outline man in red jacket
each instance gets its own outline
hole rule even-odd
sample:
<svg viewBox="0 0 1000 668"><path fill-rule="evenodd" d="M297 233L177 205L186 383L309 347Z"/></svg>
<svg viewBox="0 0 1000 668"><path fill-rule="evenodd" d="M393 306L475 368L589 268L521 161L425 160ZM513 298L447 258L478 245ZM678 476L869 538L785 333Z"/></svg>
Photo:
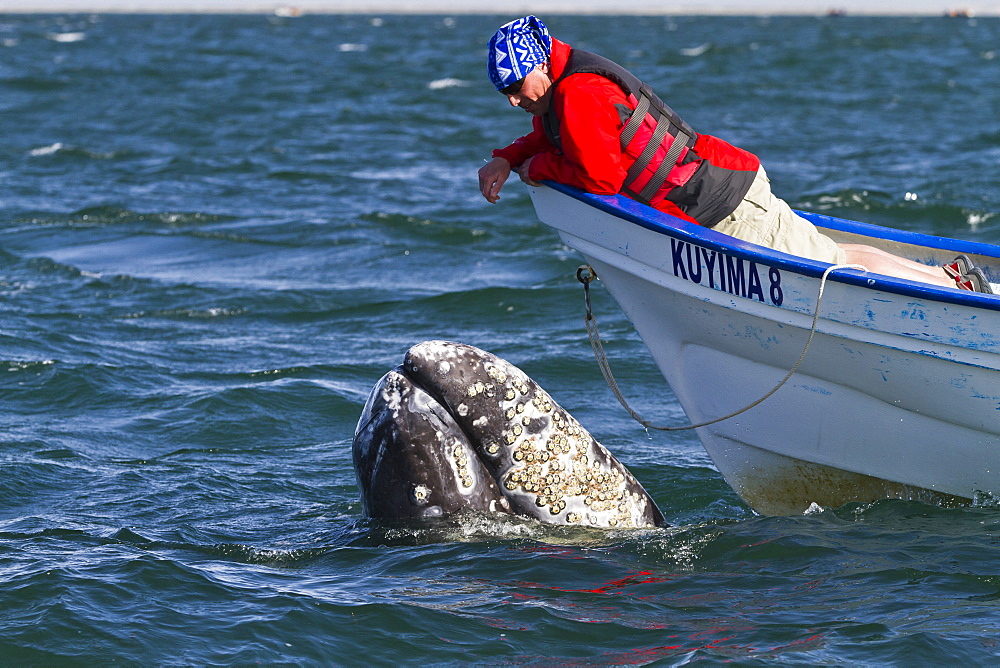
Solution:
<svg viewBox="0 0 1000 668"><path fill-rule="evenodd" d="M529 186L548 179L597 194L622 194L677 217L747 241L787 253L834 264L862 264L871 271L947 287L991 291L980 269L956 262L947 269L914 262L865 245L837 243L792 211L787 203L773 195L766 175L757 157L716 137L697 133L645 85L620 65L596 55L577 50L550 36L544 24L532 15L503 25L489 42L488 72L492 83L513 105L533 115L533 131L504 148L492 151L493 160L479 170L480 191L490 203L498 202L500 190L514 169Z"/></svg>

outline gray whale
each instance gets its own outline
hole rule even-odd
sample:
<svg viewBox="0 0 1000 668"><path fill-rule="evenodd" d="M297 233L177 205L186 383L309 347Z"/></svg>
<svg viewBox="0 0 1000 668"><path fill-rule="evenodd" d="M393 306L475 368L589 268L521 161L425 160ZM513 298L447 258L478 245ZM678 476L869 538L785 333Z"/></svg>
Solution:
<svg viewBox="0 0 1000 668"><path fill-rule="evenodd" d="M465 344L443 341L427 341L409 348L402 364L384 375L372 389L357 426L353 442L353 458L364 513L374 519L399 520L447 516L465 510L521 516L552 524L615 528L638 528L662 526L665 520L652 499L629 471L523 371L489 352Z"/></svg>

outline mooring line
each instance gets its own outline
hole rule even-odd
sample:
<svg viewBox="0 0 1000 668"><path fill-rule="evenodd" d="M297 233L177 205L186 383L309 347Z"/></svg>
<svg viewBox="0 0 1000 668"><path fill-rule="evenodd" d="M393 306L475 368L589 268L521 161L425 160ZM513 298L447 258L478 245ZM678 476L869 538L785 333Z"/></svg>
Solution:
<svg viewBox="0 0 1000 668"><path fill-rule="evenodd" d="M757 406L774 394L790 379L805 358L817 329L821 304L826 283L831 272L842 269L854 269L868 273L868 268L858 264L831 265L825 271L821 280L809 335L801 354L796 362L781 381L766 394L747 406L724 416L700 423L683 426L670 426L654 425L633 410L625 399L611 371L597 327L596 319L593 315L589 288L589 284L598 276L590 265L581 265L577 271L577 278L583 285L585 293L586 311L585 321L589 338L599 367L608 385L621 405L626 409L633 419L646 428L663 431L683 431L711 425L733 418Z"/></svg>

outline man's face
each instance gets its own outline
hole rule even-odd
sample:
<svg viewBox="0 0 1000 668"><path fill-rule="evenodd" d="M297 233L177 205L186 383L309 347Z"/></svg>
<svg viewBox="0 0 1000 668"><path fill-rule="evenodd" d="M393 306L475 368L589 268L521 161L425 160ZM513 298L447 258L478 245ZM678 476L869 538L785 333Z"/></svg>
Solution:
<svg viewBox="0 0 1000 668"><path fill-rule="evenodd" d="M535 67L525 78L519 90L513 93L505 94L511 106L521 108L534 115L541 115L547 112L551 99L551 89L552 81L548 74L549 70L547 64L542 64Z"/></svg>

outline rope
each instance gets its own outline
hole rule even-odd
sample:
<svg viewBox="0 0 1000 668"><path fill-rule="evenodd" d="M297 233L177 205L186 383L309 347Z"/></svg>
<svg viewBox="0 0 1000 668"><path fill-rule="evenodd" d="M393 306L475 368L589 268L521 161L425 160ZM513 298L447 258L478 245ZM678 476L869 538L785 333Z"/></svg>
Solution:
<svg viewBox="0 0 1000 668"><path fill-rule="evenodd" d="M633 410L623 396L610 368L592 311L589 284L598 277L590 265L581 265L577 271L577 279L583 284L587 311L585 320L588 334L599 367L609 387L619 402L634 420L646 428L663 431L685 431L711 425L730 419L755 407L777 392L792 376L805 358L817 329L821 304L826 283L831 272L842 269L852 269L869 272L863 265L852 264L848 265L833 265L826 269L821 280L809 335L801 354L798 359L782 380L774 388L752 403L727 415L704 422L682 426L661 426L653 424Z"/></svg>

